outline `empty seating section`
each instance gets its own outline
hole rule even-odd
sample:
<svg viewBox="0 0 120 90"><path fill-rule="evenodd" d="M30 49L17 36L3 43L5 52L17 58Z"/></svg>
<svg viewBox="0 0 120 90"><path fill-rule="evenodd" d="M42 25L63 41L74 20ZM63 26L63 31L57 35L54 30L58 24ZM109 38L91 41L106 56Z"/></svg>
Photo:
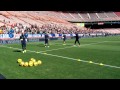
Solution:
<svg viewBox="0 0 120 90"><path fill-rule="evenodd" d="M0 15L0 21L5 21L3 20L8 21L11 19L4 17L6 16Z"/></svg>
<svg viewBox="0 0 120 90"><path fill-rule="evenodd" d="M70 13L65 13L63 14L67 17L66 20L70 20L68 21L73 20L74 20L74 17L71 16Z"/></svg>
<svg viewBox="0 0 120 90"><path fill-rule="evenodd" d="M6 12L13 16L20 17L25 17L23 14L17 11L8 11Z"/></svg>
<svg viewBox="0 0 120 90"><path fill-rule="evenodd" d="M115 17L117 16L113 13L115 12L109 12L105 14L109 17Z"/></svg>
<svg viewBox="0 0 120 90"><path fill-rule="evenodd" d="M2 15L9 16L10 14L6 11L0 11L0 15Z"/></svg>
<svg viewBox="0 0 120 90"><path fill-rule="evenodd" d="M14 16L8 16L11 20L17 23L27 24L25 22Z"/></svg>
<svg viewBox="0 0 120 90"><path fill-rule="evenodd" d="M97 21L98 17L96 14L97 13L89 13L90 17L90 19L94 20L95 18Z"/></svg>
<svg viewBox="0 0 120 90"><path fill-rule="evenodd" d="M63 14L65 13L60 12L59 15L61 19L66 19L67 17Z"/></svg>
<svg viewBox="0 0 120 90"><path fill-rule="evenodd" d="M113 12L119 17L120 17L120 12Z"/></svg>
<svg viewBox="0 0 120 90"><path fill-rule="evenodd" d="M99 18L106 18L108 17L104 14L106 13L97 13Z"/></svg>
<svg viewBox="0 0 120 90"><path fill-rule="evenodd" d="M87 13L80 13L80 14L84 20L87 19L88 21L89 17Z"/></svg>
<svg viewBox="0 0 120 90"><path fill-rule="evenodd" d="M36 21L29 18L25 18L19 17L19 19L26 22L27 23L33 25L31 24L35 25L35 24L39 26L40 25L42 25L40 23L36 22Z"/></svg>
<svg viewBox="0 0 120 90"><path fill-rule="evenodd" d="M71 13L71 14L74 19L74 21L81 21L82 18L80 17L78 13Z"/></svg>

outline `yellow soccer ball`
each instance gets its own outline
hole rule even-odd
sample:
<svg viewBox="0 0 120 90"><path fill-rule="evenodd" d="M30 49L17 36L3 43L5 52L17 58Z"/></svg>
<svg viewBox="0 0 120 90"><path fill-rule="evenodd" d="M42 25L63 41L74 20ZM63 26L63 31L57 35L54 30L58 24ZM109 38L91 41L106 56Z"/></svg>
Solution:
<svg viewBox="0 0 120 90"><path fill-rule="evenodd" d="M31 61L33 61L33 63L37 61L35 59Z"/></svg>
<svg viewBox="0 0 120 90"><path fill-rule="evenodd" d="M31 60L27 63L33 63L33 61Z"/></svg>
<svg viewBox="0 0 120 90"><path fill-rule="evenodd" d="M42 64L42 62L43 61L39 60L37 61L38 65Z"/></svg>
<svg viewBox="0 0 120 90"><path fill-rule="evenodd" d="M35 67L36 66L39 64L36 62L33 63Z"/></svg>
<svg viewBox="0 0 120 90"><path fill-rule="evenodd" d="M31 58L30 61L34 60L34 58Z"/></svg>
<svg viewBox="0 0 120 90"><path fill-rule="evenodd" d="M22 62L24 61L20 62L20 66L24 66L24 62Z"/></svg>
<svg viewBox="0 0 120 90"><path fill-rule="evenodd" d="M28 66L28 62L25 62L24 65L26 68Z"/></svg>
<svg viewBox="0 0 120 90"><path fill-rule="evenodd" d="M28 64L30 67L33 66L33 62L31 61L30 60Z"/></svg>
<svg viewBox="0 0 120 90"><path fill-rule="evenodd" d="M17 61L18 63L22 62L22 59L18 59Z"/></svg>
<svg viewBox="0 0 120 90"><path fill-rule="evenodd" d="M29 60L34 62L37 61L33 58L32 58Z"/></svg>

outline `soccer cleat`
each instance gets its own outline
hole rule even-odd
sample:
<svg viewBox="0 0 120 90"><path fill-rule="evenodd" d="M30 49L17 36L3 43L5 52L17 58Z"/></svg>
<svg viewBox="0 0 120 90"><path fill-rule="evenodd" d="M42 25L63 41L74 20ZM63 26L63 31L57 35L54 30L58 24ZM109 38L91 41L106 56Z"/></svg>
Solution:
<svg viewBox="0 0 120 90"><path fill-rule="evenodd" d="M77 45L72 45L75 46Z"/></svg>
<svg viewBox="0 0 120 90"><path fill-rule="evenodd" d="M26 50L23 51L26 53Z"/></svg>
<svg viewBox="0 0 120 90"><path fill-rule="evenodd" d="M24 50L23 53L25 53Z"/></svg>

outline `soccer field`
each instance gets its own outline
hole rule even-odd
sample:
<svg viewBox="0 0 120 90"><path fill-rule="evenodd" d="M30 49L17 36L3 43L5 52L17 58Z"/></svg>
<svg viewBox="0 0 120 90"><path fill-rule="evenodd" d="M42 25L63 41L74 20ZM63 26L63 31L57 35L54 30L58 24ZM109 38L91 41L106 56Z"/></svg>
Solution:
<svg viewBox="0 0 120 90"><path fill-rule="evenodd" d="M80 39L81 45L80 47L76 46L72 46L74 45L74 39L68 40L66 40L66 45L62 45L63 41L62 40L58 40L50 41L50 47L44 47L44 42L31 42L27 43L27 52L22 54L21 49L21 44L12 44L0 45L0 73L6 77L8 79L120 79L120 36L109 36L107 37L85 38ZM37 60L41 60L42 64L37 66L29 67L23 67L18 65L17 60L20 57L23 61L27 61L26 62L30 60L30 58L34 58Z"/></svg>

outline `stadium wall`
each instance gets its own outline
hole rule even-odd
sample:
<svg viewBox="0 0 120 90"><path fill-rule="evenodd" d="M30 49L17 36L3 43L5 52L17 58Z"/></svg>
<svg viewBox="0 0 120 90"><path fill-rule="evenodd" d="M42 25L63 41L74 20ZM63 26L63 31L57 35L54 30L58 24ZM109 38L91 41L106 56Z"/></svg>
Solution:
<svg viewBox="0 0 120 90"><path fill-rule="evenodd" d="M18 39L19 35L16 35L17 37L12 36L14 37L9 37L9 35L4 34L6 35L1 34L3 35L0 34L0 44L8 44L21 43L19 39L19 37ZM44 41L44 35L41 36L41 35L36 34L32 35L32 36L28 34L27 42L40 42ZM105 36L106 35L102 33L98 33L94 34L96 33L93 33L89 34L80 34L78 35L82 38L86 38L97 37ZM56 36L52 35L54 36L48 35L50 36L50 40L62 40L62 35L56 34L54 35ZM66 34L68 40L69 39L74 39L75 34Z"/></svg>
<svg viewBox="0 0 120 90"><path fill-rule="evenodd" d="M6 34L0 34L0 44L9 44L20 43L20 42L19 38L21 34L16 34L12 35ZM30 42L37 42L44 41L44 33L43 35L39 34L28 34L27 41ZM50 40L58 40L62 39L62 34L49 34ZM66 34L67 38L67 39L71 39L71 35L70 34Z"/></svg>

